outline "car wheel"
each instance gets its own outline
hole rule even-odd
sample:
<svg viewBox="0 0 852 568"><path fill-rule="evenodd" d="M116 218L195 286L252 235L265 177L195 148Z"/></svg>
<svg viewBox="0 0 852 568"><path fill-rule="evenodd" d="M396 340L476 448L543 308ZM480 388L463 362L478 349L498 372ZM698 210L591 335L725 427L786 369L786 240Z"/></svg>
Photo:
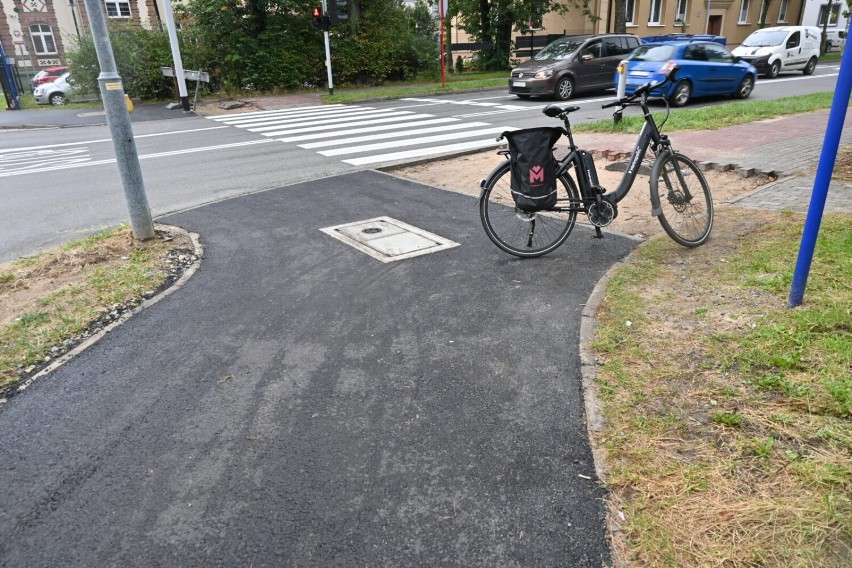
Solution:
<svg viewBox="0 0 852 568"><path fill-rule="evenodd" d="M65 105L66 101L66 96L62 93L55 93L49 96L49 103L54 106L61 106Z"/></svg>
<svg viewBox="0 0 852 568"><path fill-rule="evenodd" d="M678 83L669 99L671 105L677 107L681 107L687 104L691 96L691 84L687 81L683 80Z"/></svg>
<svg viewBox="0 0 852 568"><path fill-rule="evenodd" d="M574 84L573 80L569 77L562 77L557 84L555 92L556 97L561 100L568 100L573 96L574 92Z"/></svg>
<svg viewBox="0 0 852 568"><path fill-rule="evenodd" d="M808 62L803 71L803 75L811 75L814 73L817 63L817 59L813 56Z"/></svg>
<svg viewBox="0 0 852 568"><path fill-rule="evenodd" d="M734 95L737 99L745 99L749 97L753 89L755 81L753 76L747 74L742 80L739 85Z"/></svg>
<svg viewBox="0 0 852 568"><path fill-rule="evenodd" d="M767 74L768 78L775 78L779 75L781 67L780 61L775 61L771 66Z"/></svg>

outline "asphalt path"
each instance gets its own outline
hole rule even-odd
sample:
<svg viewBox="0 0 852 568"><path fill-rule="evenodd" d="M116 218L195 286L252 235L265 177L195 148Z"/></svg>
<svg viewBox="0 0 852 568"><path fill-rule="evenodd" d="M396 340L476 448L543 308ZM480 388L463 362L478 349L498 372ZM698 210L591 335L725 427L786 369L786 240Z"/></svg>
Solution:
<svg viewBox="0 0 852 568"><path fill-rule="evenodd" d="M181 289L131 319L77 357L0 407L0 427L7 442L0 447L0 566L600 566L609 561L602 496L587 442L577 348L582 306L604 272L636 244L613 235L597 241L580 226L566 244L547 257L523 261L500 252L482 233L475 199L372 172L360 172L257 193L186 211L162 219L203 235L205 255L202 267ZM456 248L385 264L321 232L320 228L372 218L383 214L459 243Z"/></svg>

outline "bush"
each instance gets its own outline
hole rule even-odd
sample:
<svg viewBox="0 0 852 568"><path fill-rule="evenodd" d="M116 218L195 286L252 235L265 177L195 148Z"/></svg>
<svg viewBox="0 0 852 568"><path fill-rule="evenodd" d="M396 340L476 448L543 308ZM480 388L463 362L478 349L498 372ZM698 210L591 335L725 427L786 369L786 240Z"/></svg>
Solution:
<svg viewBox="0 0 852 568"><path fill-rule="evenodd" d="M131 96L152 99L167 98L172 95L172 83L163 77L160 68L171 65L171 52L167 34L164 32L148 30L137 25L119 24L110 24L109 29L109 36L118 73L122 79L125 92ZM100 70L92 36L86 35L79 38L68 54L71 70L76 80L86 92L95 93L99 91L97 80Z"/></svg>

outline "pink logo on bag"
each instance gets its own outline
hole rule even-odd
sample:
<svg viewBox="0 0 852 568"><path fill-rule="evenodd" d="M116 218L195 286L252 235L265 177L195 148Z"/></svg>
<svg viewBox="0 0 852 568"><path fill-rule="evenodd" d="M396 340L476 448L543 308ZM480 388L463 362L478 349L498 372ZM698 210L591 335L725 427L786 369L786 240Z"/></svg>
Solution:
<svg viewBox="0 0 852 568"><path fill-rule="evenodd" d="M529 175L530 179L530 184L533 184L537 182L544 183L544 171L541 165L531 167Z"/></svg>

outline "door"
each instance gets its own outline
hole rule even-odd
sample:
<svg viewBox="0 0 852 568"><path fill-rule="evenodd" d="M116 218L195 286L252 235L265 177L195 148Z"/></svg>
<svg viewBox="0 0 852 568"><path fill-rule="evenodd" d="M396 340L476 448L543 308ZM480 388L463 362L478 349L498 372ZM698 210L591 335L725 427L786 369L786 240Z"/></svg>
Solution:
<svg viewBox="0 0 852 568"><path fill-rule="evenodd" d="M708 19L708 26L707 33L713 35L721 35L722 27L722 22L723 16L719 15L710 15Z"/></svg>
<svg viewBox="0 0 852 568"><path fill-rule="evenodd" d="M605 54L604 45L600 38L589 42L580 50L578 59L574 66L574 73L577 80L576 84L577 90L585 90L601 88L605 85L612 86L614 72L610 73L607 63Z"/></svg>
<svg viewBox="0 0 852 568"><path fill-rule="evenodd" d="M791 69L802 68L807 62L807 57L802 55L801 36L801 31L795 31L786 39L784 60L782 62L783 69Z"/></svg>
<svg viewBox="0 0 852 568"><path fill-rule="evenodd" d="M730 94L734 93L742 76L742 69L734 64L734 56L724 47L715 43L704 44L708 58L709 65L711 69L712 83L713 92L717 94Z"/></svg>

